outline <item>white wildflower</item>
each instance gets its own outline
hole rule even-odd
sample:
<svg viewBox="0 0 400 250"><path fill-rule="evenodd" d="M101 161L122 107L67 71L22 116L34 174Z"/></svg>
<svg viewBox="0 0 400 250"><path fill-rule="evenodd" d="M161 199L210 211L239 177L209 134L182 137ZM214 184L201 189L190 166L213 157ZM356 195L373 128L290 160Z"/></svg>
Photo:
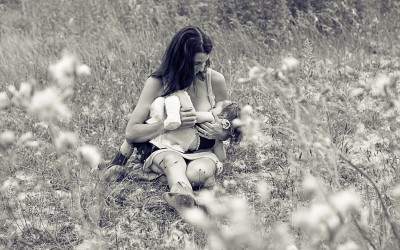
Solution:
<svg viewBox="0 0 400 250"><path fill-rule="evenodd" d="M88 65L84 64L83 64L79 66L78 66L76 70L77 75L79 76L86 75L90 75L91 73L90 67Z"/></svg>
<svg viewBox="0 0 400 250"><path fill-rule="evenodd" d="M298 250L298 248L293 244L291 244L287 246L285 250Z"/></svg>
<svg viewBox="0 0 400 250"><path fill-rule="evenodd" d="M29 141L33 138L33 133L29 131L30 132L27 132L21 135L17 142L17 144L22 146L23 145Z"/></svg>
<svg viewBox="0 0 400 250"><path fill-rule="evenodd" d="M242 222L247 218L248 206L246 200L241 198L233 198L228 201L228 206L230 209L231 210L228 216L232 222L233 223Z"/></svg>
<svg viewBox="0 0 400 250"><path fill-rule="evenodd" d="M363 88L354 88L356 89L352 89L350 92L350 97L354 98L359 96L363 94L364 91Z"/></svg>
<svg viewBox="0 0 400 250"><path fill-rule="evenodd" d="M19 93L19 97L23 99L24 100L30 99L32 95L33 91L33 85L27 82L23 82L20 84Z"/></svg>
<svg viewBox="0 0 400 250"><path fill-rule="evenodd" d="M282 64L281 69L283 72L290 72L294 71L298 68L299 62L296 58L292 57L287 57L282 60Z"/></svg>
<svg viewBox="0 0 400 250"><path fill-rule="evenodd" d="M302 184L304 192L307 195L312 195L319 191L319 187L320 189L318 181L314 176L309 175L305 177Z"/></svg>
<svg viewBox="0 0 400 250"><path fill-rule="evenodd" d="M82 163L89 166L90 167L92 171L96 169L101 160L101 157L96 147L95 147L91 145L83 145L85 146L81 146L78 150L78 155Z"/></svg>
<svg viewBox="0 0 400 250"><path fill-rule="evenodd" d="M265 202L266 201L270 198L270 192L269 187L266 181L259 181L257 184L256 189L257 187L257 192L259 196L261 201Z"/></svg>
<svg viewBox="0 0 400 250"><path fill-rule="evenodd" d="M389 87L390 87L392 83L391 78L387 76L381 75L371 81L370 85L371 89L371 94L374 96L383 96L383 97L387 95L387 91Z"/></svg>
<svg viewBox="0 0 400 250"><path fill-rule="evenodd" d="M351 190L347 190L349 191L344 191L337 193L329 198L334 208L343 215L345 215L350 212L357 210L361 207L361 200L359 196L353 191Z"/></svg>
<svg viewBox="0 0 400 250"><path fill-rule="evenodd" d="M0 134L0 146L4 147L8 147L12 145L14 143L15 139L15 137L14 132L7 130L9 131L5 131L1 133Z"/></svg>
<svg viewBox="0 0 400 250"><path fill-rule="evenodd" d="M63 121L69 121L72 115L68 108L64 104L59 92L54 88L48 88L41 91L36 92L32 98L31 103L29 108L31 112L39 116L43 120L50 120L57 119Z"/></svg>
<svg viewBox="0 0 400 250"><path fill-rule="evenodd" d="M237 184L236 180L224 180L223 185L226 189L230 189L236 187L237 185Z"/></svg>
<svg viewBox="0 0 400 250"><path fill-rule="evenodd" d="M256 66L252 67L249 71L249 79L253 80L256 79L262 75L262 68L258 66Z"/></svg>
<svg viewBox="0 0 400 250"><path fill-rule="evenodd" d="M49 66L49 70L60 86L65 87L70 87L73 85L75 78L76 70L78 63L76 57L71 54L64 54L64 55L61 60L60 60L55 64L53 64Z"/></svg>
<svg viewBox="0 0 400 250"><path fill-rule="evenodd" d="M206 229L210 224L210 222L208 218L202 209L198 208L189 208L191 209L186 209L184 212L184 217L187 221L193 225L197 226L201 228Z"/></svg>
<svg viewBox="0 0 400 250"><path fill-rule="evenodd" d="M37 141L32 141L34 140L30 141L27 141L24 145L28 147L35 148L39 146L39 142Z"/></svg>
<svg viewBox="0 0 400 250"><path fill-rule="evenodd" d="M9 177L3 182L3 184L0 190L4 192L4 191L11 190L18 190L19 188L19 183L15 178Z"/></svg>
<svg viewBox="0 0 400 250"><path fill-rule="evenodd" d="M358 250L360 249L358 245L356 243L352 241L349 241L344 244L338 246L337 250Z"/></svg>
<svg viewBox="0 0 400 250"><path fill-rule="evenodd" d="M398 185L394 187L394 188L391 192L392 195L396 198L400 199L400 184L398 184Z"/></svg>
<svg viewBox="0 0 400 250"><path fill-rule="evenodd" d="M248 105L244 106L241 110L241 116L244 116L253 114L253 110L254 111L252 106Z"/></svg>
<svg viewBox="0 0 400 250"><path fill-rule="evenodd" d="M58 150L63 151L69 149L74 148L78 142L78 138L75 133L71 132L60 132L56 139L55 140L55 145Z"/></svg>
<svg viewBox="0 0 400 250"><path fill-rule="evenodd" d="M17 91L15 86L13 85L9 85L7 88L9 92L13 95L17 95Z"/></svg>
<svg viewBox="0 0 400 250"><path fill-rule="evenodd" d="M6 108L10 105L10 100L6 92L0 92L0 110Z"/></svg>

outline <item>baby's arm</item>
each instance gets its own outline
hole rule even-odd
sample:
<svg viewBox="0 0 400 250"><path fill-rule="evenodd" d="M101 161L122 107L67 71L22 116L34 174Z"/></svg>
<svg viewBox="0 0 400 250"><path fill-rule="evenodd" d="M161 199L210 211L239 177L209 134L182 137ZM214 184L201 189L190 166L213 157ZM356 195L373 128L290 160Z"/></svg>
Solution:
<svg viewBox="0 0 400 250"><path fill-rule="evenodd" d="M197 123L209 122L214 123L215 121L214 117L212 113L213 112L217 114L217 115L221 113L223 108L224 101L219 101L221 102L217 102L214 108L209 111L203 112L200 111L196 112L196 115Z"/></svg>
<svg viewBox="0 0 400 250"><path fill-rule="evenodd" d="M197 123L201 123L208 122L214 123L215 121L214 117L212 113L213 112L205 111L197 111L196 113L196 117Z"/></svg>

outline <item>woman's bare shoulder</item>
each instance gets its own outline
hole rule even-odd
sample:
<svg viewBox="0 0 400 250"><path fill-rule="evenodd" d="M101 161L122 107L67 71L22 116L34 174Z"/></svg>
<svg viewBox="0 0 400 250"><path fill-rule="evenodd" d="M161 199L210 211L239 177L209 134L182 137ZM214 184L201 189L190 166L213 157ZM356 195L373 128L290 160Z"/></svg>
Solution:
<svg viewBox="0 0 400 250"><path fill-rule="evenodd" d="M228 92L226 84L225 77L219 72L215 70L211 69L211 82L213 91L217 102L220 101L229 99L228 98Z"/></svg>
<svg viewBox="0 0 400 250"><path fill-rule="evenodd" d="M225 77L219 72L213 69L209 69L211 70L211 79L213 83L216 82L218 83L223 82L225 83Z"/></svg>
<svg viewBox="0 0 400 250"><path fill-rule="evenodd" d="M160 78L152 77L150 76L146 81L144 86L143 91L147 92L151 92L157 95L157 96L161 96L163 91L163 86L162 81Z"/></svg>

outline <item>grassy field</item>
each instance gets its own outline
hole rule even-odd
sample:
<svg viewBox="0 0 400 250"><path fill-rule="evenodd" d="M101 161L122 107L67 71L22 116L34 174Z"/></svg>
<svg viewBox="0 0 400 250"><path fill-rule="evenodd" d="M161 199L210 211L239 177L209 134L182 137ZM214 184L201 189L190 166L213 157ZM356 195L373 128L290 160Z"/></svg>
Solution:
<svg viewBox="0 0 400 250"><path fill-rule="evenodd" d="M400 132L399 128L400 28L400 6L393 1L367 1L376 5L364 6L362 19L358 9L344 8L357 1L334 1L330 12L299 12L294 19L283 1L256 1L248 6L237 1L215 1L207 0L189 5L183 0L170 1L102 0L78 1L13 1L0 1L0 249L314 249L400 249L400 243ZM121 182L103 184L93 166L101 159L110 159L122 142L126 123L147 77L158 65L164 49L174 33L182 27L190 24L201 26L213 39L212 67L225 76L231 100L253 107L243 116L245 139L238 145L226 144L229 160L225 165L223 174L217 177L218 188L197 193L206 201L210 216L205 216L199 208L189 211L185 220L176 214L161 197L168 187L165 179L149 182L139 181L134 172ZM57 77L60 67L70 66L67 77ZM255 10L268 7L269 19Z"/></svg>

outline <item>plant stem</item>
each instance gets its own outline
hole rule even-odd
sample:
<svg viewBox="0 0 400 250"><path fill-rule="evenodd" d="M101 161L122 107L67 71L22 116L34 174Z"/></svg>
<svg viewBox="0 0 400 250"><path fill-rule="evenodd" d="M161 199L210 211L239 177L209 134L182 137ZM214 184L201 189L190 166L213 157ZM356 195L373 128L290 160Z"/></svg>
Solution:
<svg viewBox="0 0 400 250"><path fill-rule="evenodd" d="M341 158L345 161L354 169L367 179L370 182L378 196L380 203L381 203L384 214L389 223L395 237L397 241L398 246L400 247L400 237L397 231L395 223L392 219L387 208L383 199L383 197L378 187L374 181L369 177L367 173L348 159L346 155L339 151L338 154Z"/></svg>

